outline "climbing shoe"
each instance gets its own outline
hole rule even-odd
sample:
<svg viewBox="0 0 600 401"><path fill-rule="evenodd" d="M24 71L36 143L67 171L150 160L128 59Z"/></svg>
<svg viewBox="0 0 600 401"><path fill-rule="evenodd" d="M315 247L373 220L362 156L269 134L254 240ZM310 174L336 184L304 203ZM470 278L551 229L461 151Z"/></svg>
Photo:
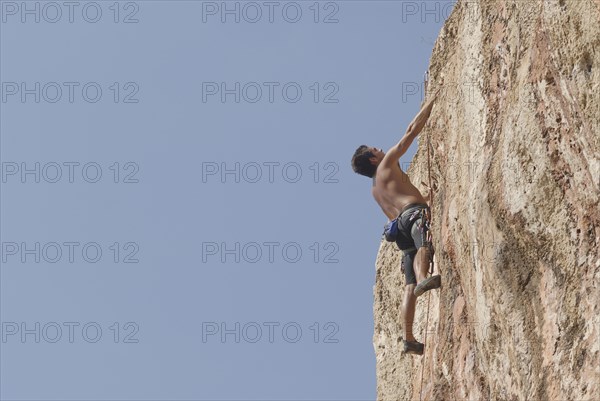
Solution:
<svg viewBox="0 0 600 401"><path fill-rule="evenodd" d="M420 343L416 341L408 341L404 340L404 353L410 354L423 355L424 348L424 344Z"/></svg>
<svg viewBox="0 0 600 401"><path fill-rule="evenodd" d="M435 275L422 281L415 287L414 294L417 298L418 297L427 291L432 289L441 288L441 275Z"/></svg>

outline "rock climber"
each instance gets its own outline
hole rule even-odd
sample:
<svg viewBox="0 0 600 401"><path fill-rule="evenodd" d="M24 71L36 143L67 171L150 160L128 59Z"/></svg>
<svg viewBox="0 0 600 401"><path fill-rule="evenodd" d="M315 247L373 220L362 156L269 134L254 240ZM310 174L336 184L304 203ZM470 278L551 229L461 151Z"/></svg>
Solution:
<svg viewBox="0 0 600 401"><path fill-rule="evenodd" d="M405 291L402 309L404 325L404 353L423 355L424 345L416 340L413 334L413 323L415 311L416 298L427 291L441 287L441 276L437 275L427 278L428 270L433 251L428 231L429 227L430 209L427 200L410 181L408 175L403 172L399 165L399 160L423 128L430 115L437 93L422 108L409 125L405 134L399 142L385 153L382 149L361 145L352 157L352 168L357 173L372 178L372 195L390 221L386 225L386 234L391 223L397 224L397 235L392 238L403 253L402 266L405 276Z"/></svg>

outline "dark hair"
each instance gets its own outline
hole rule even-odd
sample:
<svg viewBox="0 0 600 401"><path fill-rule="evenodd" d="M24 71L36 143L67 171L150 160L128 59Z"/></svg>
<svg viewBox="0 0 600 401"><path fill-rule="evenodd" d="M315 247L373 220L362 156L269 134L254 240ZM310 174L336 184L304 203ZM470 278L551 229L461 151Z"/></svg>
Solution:
<svg viewBox="0 0 600 401"><path fill-rule="evenodd" d="M354 172L372 178L375 174L377 167L376 165L373 165L369 159L375 156L369 149L366 145L360 145L356 150L353 156L351 161Z"/></svg>

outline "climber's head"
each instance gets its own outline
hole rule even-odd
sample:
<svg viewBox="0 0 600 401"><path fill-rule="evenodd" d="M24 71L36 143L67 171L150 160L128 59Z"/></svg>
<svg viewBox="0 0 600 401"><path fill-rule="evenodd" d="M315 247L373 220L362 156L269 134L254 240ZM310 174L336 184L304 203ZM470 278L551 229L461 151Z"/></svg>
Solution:
<svg viewBox="0 0 600 401"><path fill-rule="evenodd" d="M377 167L385 155L382 149L361 145L356 150L352 158L352 169L357 173L372 178L375 174Z"/></svg>

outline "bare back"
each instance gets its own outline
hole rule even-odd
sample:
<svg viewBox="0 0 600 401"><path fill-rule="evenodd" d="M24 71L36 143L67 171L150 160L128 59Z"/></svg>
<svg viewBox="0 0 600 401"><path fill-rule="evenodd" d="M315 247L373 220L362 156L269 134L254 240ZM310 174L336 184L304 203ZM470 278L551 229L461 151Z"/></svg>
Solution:
<svg viewBox="0 0 600 401"><path fill-rule="evenodd" d="M426 199L422 195L418 189L410 182L408 175L403 172L398 164L394 163L393 164L381 163L378 167L373 182L372 192L373 196L383 211L390 220L396 218L404 207L413 203L426 203Z"/></svg>

